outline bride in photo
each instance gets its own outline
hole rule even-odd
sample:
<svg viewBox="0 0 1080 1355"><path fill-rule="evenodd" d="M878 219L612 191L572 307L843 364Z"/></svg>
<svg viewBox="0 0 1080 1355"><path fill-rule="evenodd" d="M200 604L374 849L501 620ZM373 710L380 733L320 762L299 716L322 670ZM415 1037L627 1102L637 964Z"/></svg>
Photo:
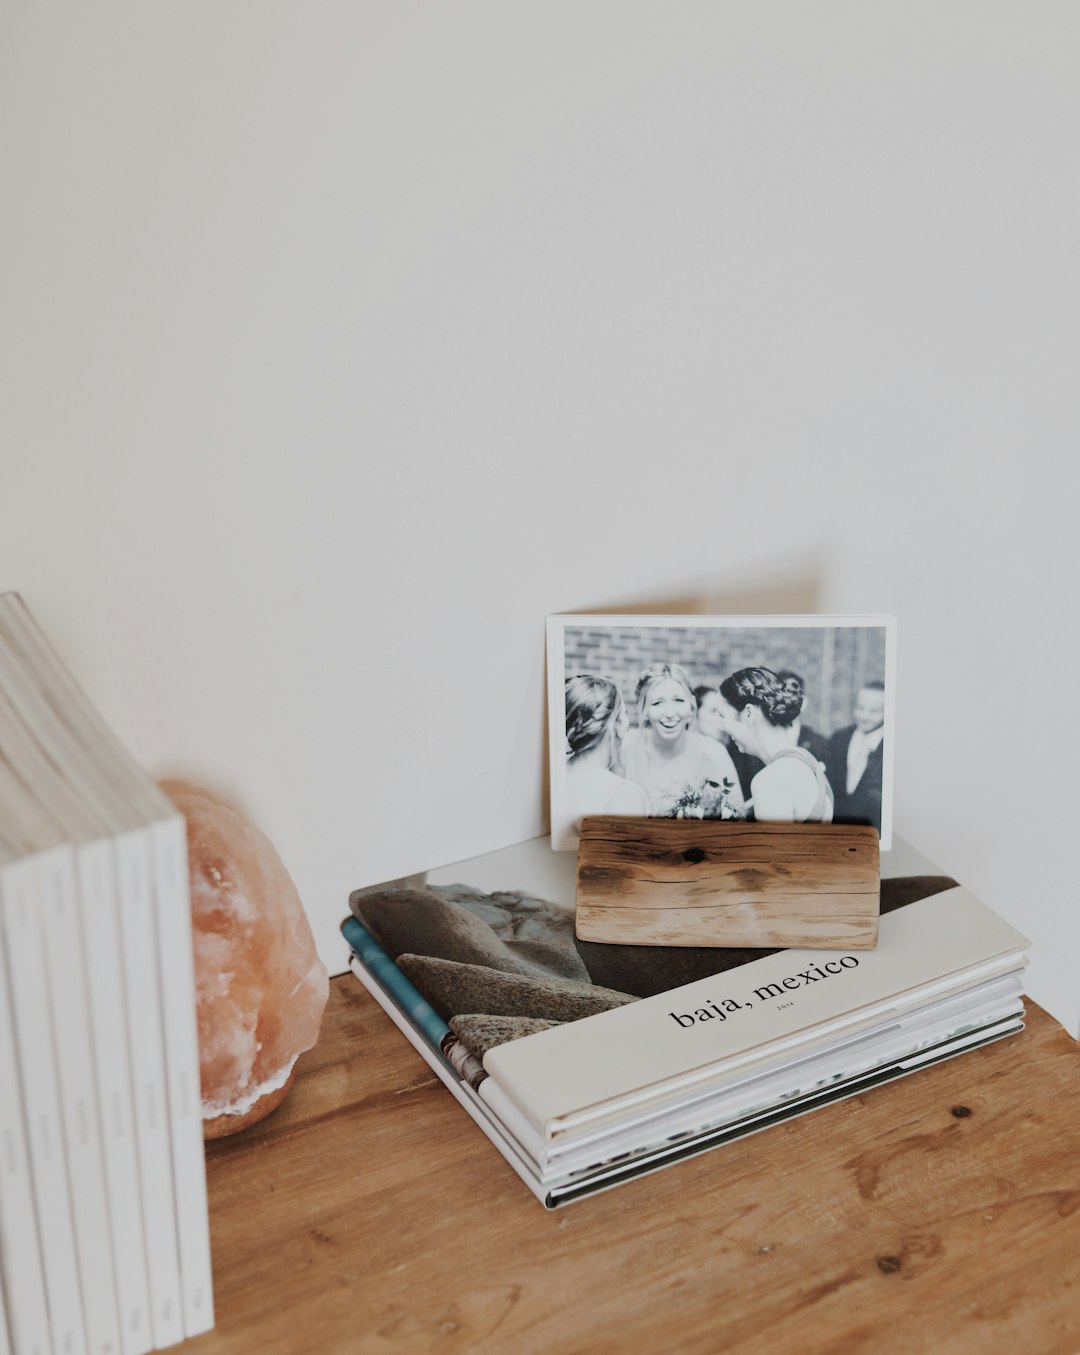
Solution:
<svg viewBox="0 0 1080 1355"><path fill-rule="evenodd" d="M645 817L649 812L647 798L640 788L621 776L621 748L630 721L616 684L611 679L579 674L565 680L566 742L566 783L569 814L575 827L582 816L606 814Z"/></svg>
<svg viewBox="0 0 1080 1355"><path fill-rule="evenodd" d="M652 816L716 818L737 818L743 816L743 802L735 766L724 744L693 729L698 706L687 671L679 664L660 663L646 668L637 681L636 696L640 724L625 737L623 756L626 777L645 792Z"/></svg>

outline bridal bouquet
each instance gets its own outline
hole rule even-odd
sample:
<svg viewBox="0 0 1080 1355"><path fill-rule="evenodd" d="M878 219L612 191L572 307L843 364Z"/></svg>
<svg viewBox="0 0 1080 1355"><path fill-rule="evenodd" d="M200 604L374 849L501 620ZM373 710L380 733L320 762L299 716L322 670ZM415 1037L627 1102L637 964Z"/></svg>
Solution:
<svg viewBox="0 0 1080 1355"><path fill-rule="evenodd" d="M735 783L729 778L724 778L722 782L707 780L699 787L686 785L676 798L668 816L679 818L718 819L736 819L742 816L732 795Z"/></svg>

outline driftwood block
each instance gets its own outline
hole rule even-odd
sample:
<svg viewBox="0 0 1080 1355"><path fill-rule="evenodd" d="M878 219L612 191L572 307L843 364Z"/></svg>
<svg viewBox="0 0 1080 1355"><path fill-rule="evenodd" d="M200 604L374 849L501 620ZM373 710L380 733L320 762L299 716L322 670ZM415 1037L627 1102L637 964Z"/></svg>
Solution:
<svg viewBox="0 0 1080 1355"><path fill-rule="evenodd" d="M876 946L880 903L879 839L872 826L621 817L587 817L582 820L577 865L576 933L581 940L638 945L863 949Z"/></svg>

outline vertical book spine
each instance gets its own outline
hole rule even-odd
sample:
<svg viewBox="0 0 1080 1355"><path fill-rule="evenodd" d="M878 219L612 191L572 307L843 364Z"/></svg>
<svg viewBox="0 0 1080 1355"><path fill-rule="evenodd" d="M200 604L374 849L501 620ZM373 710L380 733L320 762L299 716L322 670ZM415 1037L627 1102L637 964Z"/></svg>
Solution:
<svg viewBox="0 0 1080 1355"><path fill-rule="evenodd" d="M54 1355L80 1355L86 1348L56 1074L55 1041L50 1009L35 859L31 857L7 868L3 898L4 934L12 996L17 1048L26 1115L29 1151Z"/></svg>
<svg viewBox="0 0 1080 1355"><path fill-rule="evenodd" d="M77 866L83 909L84 936L99 1108L101 1117L104 1165L108 1194L123 1355L143 1355L153 1347L150 1316L140 1189L127 1042L127 1017L123 983L119 916L112 842L104 839L77 848Z"/></svg>
<svg viewBox="0 0 1080 1355"><path fill-rule="evenodd" d="M166 1053L168 1094L185 1333L189 1338L212 1328L214 1320L203 1135L191 911L185 820L179 814L153 826L160 978Z"/></svg>
<svg viewBox="0 0 1080 1355"><path fill-rule="evenodd" d="M11 1355L11 1347L9 1337L7 1309L3 1285L0 1283L0 1355Z"/></svg>
<svg viewBox="0 0 1080 1355"><path fill-rule="evenodd" d="M127 999L127 1025L132 1081L153 1342L157 1349L176 1344L184 1338L171 1146L168 1121L166 1073L158 975L156 924L151 869L151 845L149 832L139 830L121 834L116 840L116 862L121 918L122 953Z"/></svg>
<svg viewBox="0 0 1080 1355"><path fill-rule="evenodd" d="M50 1355L51 1341L28 1147L24 1125L25 1106L19 1071L5 938L7 895L14 887L6 882L9 869L18 872L18 865L0 869L0 962L0 1259L11 1339L18 1355Z"/></svg>
<svg viewBox="0 0 1080 1355"><path fill-rule="evenodd" d="M72 848L59 846L38 856L38 881L47 940L45 951L54 1029L72 1213L82 1294L87 1346L92 1355L120 1355L120 1342L114 1271L91 1038L87 979L84 966L83 932Z"/></svg>

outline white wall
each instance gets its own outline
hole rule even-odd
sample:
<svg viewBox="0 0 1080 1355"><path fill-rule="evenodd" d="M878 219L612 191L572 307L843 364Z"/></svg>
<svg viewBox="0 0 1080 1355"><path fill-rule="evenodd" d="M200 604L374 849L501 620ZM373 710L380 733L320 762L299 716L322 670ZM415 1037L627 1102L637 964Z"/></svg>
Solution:
<svg viewBox="0 0 1080 1355"><path fill-rule="evenodd" d="M6 7L0 19L0 420L0 586L19 588L121 734L156 772L182 771L234 794L274 840L299 884L328 964L343 966L337 927L350 887L505 845L543 828L543 615L632 604L895 612L900 622L897 828L1033 938L1032 993L1077 1032L1080 931L1070 838L1076 818L1075 499L1066 472L1076 444L1078 9L1073 3L697 4L237 3Z"/></svg>

